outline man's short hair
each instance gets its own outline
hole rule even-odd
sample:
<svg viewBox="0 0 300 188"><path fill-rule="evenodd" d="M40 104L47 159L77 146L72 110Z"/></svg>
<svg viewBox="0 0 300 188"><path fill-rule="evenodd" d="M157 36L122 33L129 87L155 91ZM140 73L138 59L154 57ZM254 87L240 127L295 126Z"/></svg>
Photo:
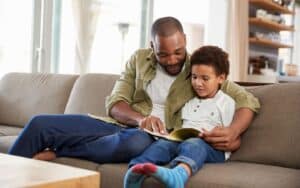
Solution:
<svg viewBox="0 0 300 188"><path fill-rule="evenodd" d="M184 33L182 25L179 20L173 17L164 17L157 19L153 24L151 30L151 35L152 39L154 39L156 35L162 36L165 37L169 36L177 32L178 31L182 33Z"/></svg>

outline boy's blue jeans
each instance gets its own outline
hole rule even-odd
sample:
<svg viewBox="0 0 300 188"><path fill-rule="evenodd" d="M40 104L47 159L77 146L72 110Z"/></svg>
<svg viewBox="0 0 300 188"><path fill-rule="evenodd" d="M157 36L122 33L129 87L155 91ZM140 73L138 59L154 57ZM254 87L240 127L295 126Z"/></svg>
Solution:
<svg viewBox="0 0 300 188"><path fill-rule="evenodd" d="M175 142L163 139L159 139L152 144L139 156L135 158L130 161L129 166L130 167L136 164L141 163L150 162L159 165L165 165L169 163L171 167L173 167L180 163L184 163L188 165L191 169L193 175L202 167L204 163L215 163L224 162L225 158L224 152L215 149L207 143L200 138L191 138L181 142Z"/></svg>
<svg viewBox="0 0 300 188"><path fill-rule="evenodd" d="M32 118L26 126L9 151L10 154L32 158L37 153L42 151L47 148L55 152L57 157L61 156L82 158L99 163L116 162L127 162L134 157L142 153L144 149L154 141L153 138L146 133L136 128L123 128L117 125L97 120L85 115L39 115Z"/></svg>

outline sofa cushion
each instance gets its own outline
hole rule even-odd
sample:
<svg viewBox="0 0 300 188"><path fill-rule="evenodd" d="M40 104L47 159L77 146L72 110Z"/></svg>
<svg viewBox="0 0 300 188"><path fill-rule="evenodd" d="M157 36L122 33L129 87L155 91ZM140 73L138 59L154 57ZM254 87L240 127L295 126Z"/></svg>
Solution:
<svg viewBox="0 0 300 188"><path fill-rule="evenodd" d="M23 129L24 128L10 126L4 125L0 125L0 136L11 136L18 135Z"/></svg>
<svg viewBox="0 0 300 188"><path fill-rule="evenodd" d="M0 136L0 153L8 153L9 148L11 147L17 138L17 136Z"/></svg>
<svg viewBox="0 0 300 188"><path fill-rule="evenodd" d="M75 158L63 157L59 157L61 158L56 158L53 162L66 165L72 166L76 167L90 170L97 171L99 167L99 164L89 161L81 159Z"/></svg>
<svg viewBox="0 0 300 188"><path fill-rule="evenodd" d="M242 143L240 149L232 155L230 160L237 161L241 161L259 163L274 165L293 168L300 168L300 148L298 144L300 143L300 83L286 83L284 84L277 84L259 87L251 89L250 90L254 95L258 97L261 103L261 109L259 113L255 118L248 130L242 135Z"/></svg>
<svg viewBox="0 0 300 188"><path fill-rule="evenodd" d="M79 114L77 113L84 114L91 113L95 115L106 116L105 109L105 99L111 92L115 82L119 77L119 75L107 74L86 74L79 77L75 83L65 110L65 113L70 114Z"/></svg>
<svg viewBox="0 0 300 188"><path fill-rule="evenodd" d="M71 90L75 81L78 76L74 75L49 74L33 73L9 73L3 77L0 83L0 123L5 124L11 125L22 126L34 115L43 113L46 114L52 114L63 113Z"/></svg>
<svg viewBox="0 0 300 188"><path fill-rule="evenodd" d="M190 187L197 187L197 185L201 185L201 187L223 187L221 188L230 187L241 187L245 188L249 187L254 188L254 187L261 188L271 188L294 187L300 187L300 179L298 178L300 175L300 171L298 170L281 167L272 166L268 165L263 165L251 163L228 162L223 164L206 164L203 169L199 171L196 175L192 177L190 183L192 183Z"/></svg>
<svg viewBox="0 0 300 188"><path fill-rule="evenodd" d="M241 187L245 188L262 187L266 188L299 187L300 185L300 171L298 170L266 165L255 164L234 162L227 162L223 164L207 164L195 175L188 181L186 187L215 187L226 188ZM126 172L127 168L127 164L105 164L100 166L99 170L101 174L101 188L119 187L123 187L123 178ZM162 184L151 178L149 178L143 183L143 188L161 188L165 187Z"/></svg>

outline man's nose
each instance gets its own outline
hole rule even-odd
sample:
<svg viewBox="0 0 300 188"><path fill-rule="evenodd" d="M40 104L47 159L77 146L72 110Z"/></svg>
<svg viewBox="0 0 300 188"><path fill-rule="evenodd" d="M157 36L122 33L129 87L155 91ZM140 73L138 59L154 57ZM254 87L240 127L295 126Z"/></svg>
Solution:
<svg viewBox="0 0 300 188"><path fill-rule="evenodd" d="M170 65L178 64L177 63L177 59L175 55L170 55L167 60L167 64Z"/></svg>

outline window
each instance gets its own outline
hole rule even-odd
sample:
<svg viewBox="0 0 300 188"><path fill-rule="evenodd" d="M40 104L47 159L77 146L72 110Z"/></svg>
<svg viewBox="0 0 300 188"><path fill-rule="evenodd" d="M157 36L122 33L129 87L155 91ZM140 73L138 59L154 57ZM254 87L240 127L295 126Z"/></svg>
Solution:
<svg viewBox="0 0 300 188"><path fill-rule="evenodd" d="M187 49L190 53L197 48L205 44L217 45L225 49L226 49L227 9L228 0L201 0L201 3L197 0L176 1L168 0L160 1L162 0L154 0L154 8L153 15L154 19L164 16L173 16L177 18L182 22L185 32L187 36ZM169 6L172 5L172 8Z"/></svg>
<svg viewBox="0 0 300 188"><path fill-rule="evenodd" d="M177 1L167 0L162 1L158 0L149 1L131 0L131 2L119 0L94 0L94 9L97 9L97 20L95 23L94 33L91 33L92 41L92 45L85 48L90 48L89 53L85 55L89 57L89 64L83 66L87 66L86 72L95 72L114 73L118 74L123 70L125 62L134 51L140 47L149 47L150 38L149 33L151 22L156 19L163 16L173 16L179 19L183 24L187 38L187 49L190 52L204 44L213 43L216 39L224 48L225 38L226 23L222 24L217 27L210 23L212 19L209 19L209 16L214 16L214 22L221 17L223 23L227 15L221 15L216 18L209 10L215 10L213 6L217 6L221 9L225 9L222 13L226 14L226 0L223 0L220 7L220 0L212 4L212 0L201 0L201 7L198 0ZM64 0L62 4L61 29L59 59L59 64L58 73L71 73L78 72L78 64L74 63L76 60L75 47L78 40L77 31L75 26L77 21L74 17L74 7L71 0ZM219 32L214 35L207 33L216 28ZM169 7L172 3L172 8Z"/></svg>
<svg viewBox="0 0 300 188"><path fill-rule="evenodd" d="M97 1L93 1L92 10L96 20L91 30L93 30L90 34L93 39L92 39L90 44L84 44L90 48L89 52L84 52L84 49L80 52L87 53L86 56L89 56L89 63L86 70L88 72L120 73L124 67L125 62L134 51L139 48L140 40L140 30L141 0L131 0L130 2L121 0L99 0ZM78 65L74 64L75 60L75 52L76 40L78 43L78 31L75 26L79 21L74 16L74 7L71 0L64 0L62 6L60 46L60 55L58 73L71 73L78 72Z"/></svg>
<svg viewBox="0 0 300 188"><path fill-rule="evenodd" d="M141 47L149 47L149 34L151 23L160 16L175 16L182 22L187 38L187 48L190 52L204 44L214 44L225 48L226 30L226 4L228 0L201 0L201 7L198 0L175 1L171 0L132 0L128 1L118 0L55 0L51 1L43 0L33 0L24 2L20 0L1 0L0 5L0 21L3 26L0 31L0 76L7 72L17 71L22 72L42 72L65 73L69 74L90 72L113 73L119 74L124 69L124 65L134 51ZM84 4L92 5L84 8Z"/></svg>
<svg viewBox="0 0 300 188"><path fill-rule="evenodd" d="M208 24L209 6L209 0L201 0L201 6L199 6L199 1L197 0L176 1L170 0L163 0L165 1L158 0L154 0L153 16L153 20L157 19L157 18L165 16L171 16L175 17L179 19L183 25L187 38L187 51L191 52L202 45L203 45L204 41L204 34L206 28ZM172 8L169 6L172 5Z"/></svg>
<svg viewBox="0 0 300 188"><path fill-rule="evenodd" d="M140 34L140 21L141 5L140 0L131 0L130 2L122 0L109 0L105 1L102 1L103 5L100 11L100 15L99 20L97 27L97 31L95 39L94 46L92 49L91 57L90 72L97 72L102 71L110 73L120 73L124 68L125 62L135 50L139 48Z"/></svg>
<svg viewBox="0 0 300 188"><path fill-rule="evenodd" d="M294 24L295 28L294 39L294 43L293 56L292 63L297 64L298 66L298 75L300 75L300 23L300 1L297 1L296 7L295 10L295 15Z"/></svg>
<svg viewBox="0 0 300 188"><path fill-rule="evenodd" d="M0 0L0 21L1 25L0 34L0 77L9 72L31 72L32 68L31 48L32 44L32 35L33 31L32 27L33 23L33 1L7 0Z"/></svg>

